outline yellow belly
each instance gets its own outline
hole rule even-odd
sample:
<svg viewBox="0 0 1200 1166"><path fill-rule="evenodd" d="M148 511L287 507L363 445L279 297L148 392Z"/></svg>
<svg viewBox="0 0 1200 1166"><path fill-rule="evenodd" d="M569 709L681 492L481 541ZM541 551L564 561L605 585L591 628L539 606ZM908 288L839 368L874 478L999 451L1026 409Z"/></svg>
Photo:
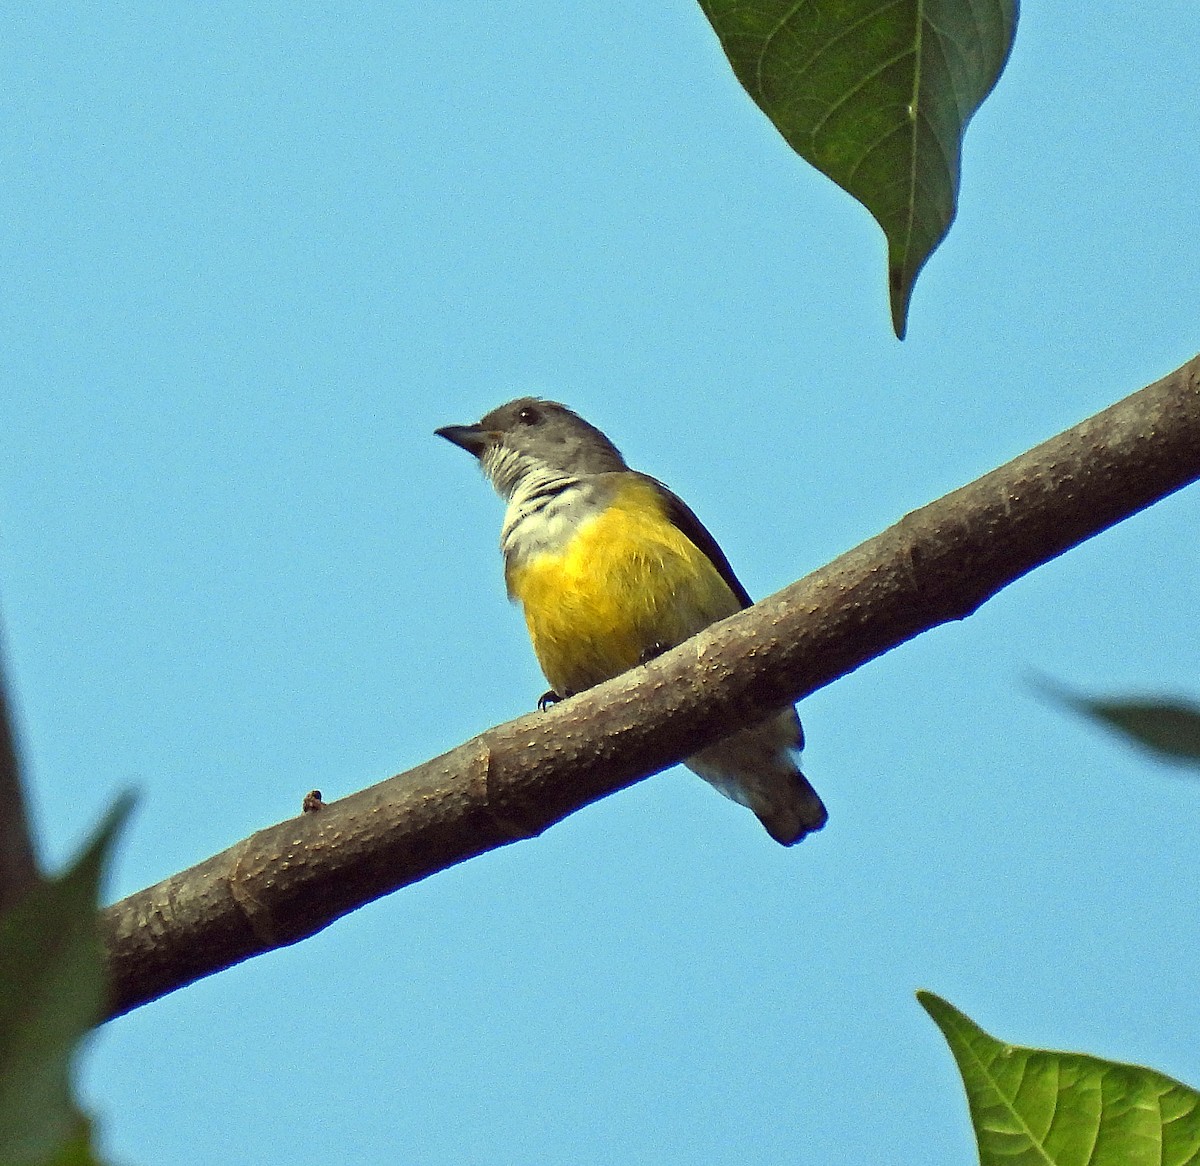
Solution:
<svg viewBox="0 0 1200 1166"><path fill-rule="evenodd" d="M509 594L521 602L535 652L549 684L560 694L579 692L638 665L646 651L657 644L671 648L713 622L739 610L740 603L710 561L669 519L653 486L634 479L602 513L583 522L561 552L541 554L507 571Z"/></svg>

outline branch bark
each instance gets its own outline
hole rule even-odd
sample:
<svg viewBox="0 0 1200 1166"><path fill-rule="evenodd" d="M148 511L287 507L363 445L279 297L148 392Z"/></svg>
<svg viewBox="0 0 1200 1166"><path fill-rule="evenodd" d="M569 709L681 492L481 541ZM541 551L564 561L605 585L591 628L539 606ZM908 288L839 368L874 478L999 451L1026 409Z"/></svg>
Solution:
<svg viewBox="0 0 1200 1166"><path fill-rule="evenodd" d="M657 772L733 729L816 690L932 626L966 617L1003 587L1050 559L1200 477L1200 355L1172 374L895 524L827 566L648 664L554 707L499 726L432 761L311 813L267 828L198 865L117 903L103 912L102 927L112 985L111 1014L118 1014L247 958L305 938L373 899L500 845L532 836L591 802Z"/></svg>
<svg viewBox="0 0 1200 1166"><path fill-rule="evenodd" d="M28 821L21 779L19 757L14 729L6 693L2 666L0 666L0 916L19 902L39 879L34 847Z"/></svg>

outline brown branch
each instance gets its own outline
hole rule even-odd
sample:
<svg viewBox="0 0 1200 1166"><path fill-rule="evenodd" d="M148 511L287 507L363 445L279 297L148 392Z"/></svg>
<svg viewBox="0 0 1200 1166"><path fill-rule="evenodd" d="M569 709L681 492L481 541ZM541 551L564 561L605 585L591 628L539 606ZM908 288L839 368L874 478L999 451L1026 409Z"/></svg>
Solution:
<svg viewBox="0 0 1200 1166"><path fill-rule="evenodd" d="M0 666L0 916L20 901L39 878L32 838L29 827L21 779L19 758L14 729L6 693L2 666Z"/></svg>
<svg viewBox="0 0 1200 1166"><path fill-rule="evenodd" d="M395 778L257 833L226 851L108 908L102 920L117 1014L261 952L298 941L375 898L495 847L537 834L573 811L671 764L739 725L812 692L932 626L967 616L997 591L1040 564L1200 477L1200 362L1199 356L1175 373L921 510L801 581L703 633L646 666L553 707L509 722Z"/></svg>

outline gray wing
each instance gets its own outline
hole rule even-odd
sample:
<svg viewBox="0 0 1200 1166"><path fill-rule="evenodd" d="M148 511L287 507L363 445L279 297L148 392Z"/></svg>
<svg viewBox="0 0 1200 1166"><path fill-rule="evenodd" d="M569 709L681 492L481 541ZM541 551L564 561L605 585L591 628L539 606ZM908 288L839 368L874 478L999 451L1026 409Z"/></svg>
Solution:
<svg viewBox="0 0 1200 1166"><path fill-rule="evenodd" d="M738 600L742 608L750 607L753 602L733 571L726 557L714 538L692 511L681 499L662 483L648 475L637 475L652 483L663 496L670 521L707 557Z"/></svg>
<svg viewBox="0 0 1200 1166"><path fill-rule="evenodd" d="M708 558L740 603L743 609L752 606L753 601L735 574L725 555L712 535L683 500L662 483L648 475L637 475L649 481L660 491L666 503L668 516L673 524ZM797 719L796 724L797 735L796 748L801 750L804 745L804 736L802 727Z"/></svg>

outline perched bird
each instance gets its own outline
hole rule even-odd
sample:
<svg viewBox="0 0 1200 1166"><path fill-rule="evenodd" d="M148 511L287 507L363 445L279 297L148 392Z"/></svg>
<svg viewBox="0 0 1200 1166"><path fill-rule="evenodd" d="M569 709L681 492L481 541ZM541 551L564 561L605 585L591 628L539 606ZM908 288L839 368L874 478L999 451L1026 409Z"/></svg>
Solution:
<svg viewBox="0 0 1200 1166"><path fill-rule="evenodd" d="M537 660L552 687L539 703L541 707L594 686L673 648L710 624L752 604L714 538L676 495L655 479L630 469L619 451L602 432L560 403L523 397L489 412L478 424L441 427L435 433L475 456L507 506L500 538L509 598L521 603ZM804 742L796 710L788 709L757 725L742 729L687 758L683 763L727 796L753 810L774 840L788 846L823 826L828 816L820 798L799 770L794 757Z"/></svg>

